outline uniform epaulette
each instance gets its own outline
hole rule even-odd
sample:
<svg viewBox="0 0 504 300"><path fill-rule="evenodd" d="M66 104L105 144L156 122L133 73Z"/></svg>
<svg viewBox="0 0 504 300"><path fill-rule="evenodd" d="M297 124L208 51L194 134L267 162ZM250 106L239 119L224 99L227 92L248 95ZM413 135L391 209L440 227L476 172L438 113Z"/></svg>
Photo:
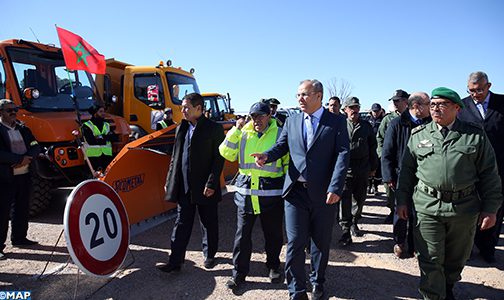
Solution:
<svg viewBox="0 0 504 300"><path fill-rule="evenodd" d="M423 125L420 125L412 129L411 134L414 134L420 131L425 128L426 128L425 124L421 124Z"/></svg>

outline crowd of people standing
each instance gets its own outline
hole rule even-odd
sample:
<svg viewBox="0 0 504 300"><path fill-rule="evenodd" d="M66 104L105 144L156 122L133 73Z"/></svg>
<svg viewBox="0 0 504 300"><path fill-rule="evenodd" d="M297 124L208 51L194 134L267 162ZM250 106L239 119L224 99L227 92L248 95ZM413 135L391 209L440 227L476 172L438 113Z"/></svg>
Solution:
<svg viewBox="0 0 504 300"><path fill-rule="evenodd" d="M196 213L200 221L205 268L212 269L218 262L216 258L219 246L218 204L222 199L219 179L225 160L238 161L239 169L235 182L234 201L237 207L237 226L233 248L233 271L225 286L234 290L246 281L252 252L252 232L255 221L260 219L265 240L266 265L271 283L282 283L285 277L290 299L308 299L308 291L313 299L324 299L327 294L324 288L332 234L335 223L341 226L340 246L352 245L352 236L362 236L365 232L359 227L367 194L378 194L379 184L383 182L390 213L384 221L393 224L394 253L398 258L417 257L421 273L419 291L425 299L454 299L453 286L459 279L474 242L486 262L493 263L502 223L504 163L504 145L499 139L504 133L504 96L490 92L491 83L484 72L470 73L467 85L468 97L463 99L453 90L443 87L436 88L431 93L396 90L390 99L395 111L385 115L380 103L373 104L368 117L362 118L360 101L355 95L342 100L334 96L329 99L327 109L323 107L323 84L315 79L301 81L295 94L302 113L285 118L277 113L279 101L271 97L253 104L249 111L250 120L238 119L235 126L225 135L222 126L206 117L203 97L197 93L186 94L182 101L183 120L177 127L166 186L165 200L177 203L177 216L171 236L171 251L168 261L157 266L162 272L173 273L182 269ZM8 209L13 204L11 240L13 245L28 246L37 243L28 239L27 196L18 186L29 181L27 173L30 162L41 150L28 129L16 121L17 109L10 100L0 100L0 172L2 188L1 205L0 259L5 259L4 250L9 218ZM104 139L94 148L89 148L90 156L109 158L110 140L106 138L109 129L103 119L103 107L93 107L90 112L93 117L84 127L88 139ZM283 243L284 224L287 239L285 265L282 271L280 254ZM311 266L307 275L305 268L305 258L309 254ZM171 111L166 111L166 120L170 120Z"/></svg>

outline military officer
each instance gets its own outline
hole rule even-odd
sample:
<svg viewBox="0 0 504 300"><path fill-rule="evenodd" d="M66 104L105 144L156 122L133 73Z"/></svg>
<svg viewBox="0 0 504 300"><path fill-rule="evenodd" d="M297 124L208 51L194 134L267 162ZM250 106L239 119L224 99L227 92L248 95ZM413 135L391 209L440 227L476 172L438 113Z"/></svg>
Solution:
<svg viewBox="0 0 504 300"><path fill-rule="evenodd" d="M467 123L456 119L457 113L465 107L458 94L451 89L440 87L432 91L430 109L433 122L416 127L412 133L404 154L399 179L399 184L396 196L398 204L397 213L403 219L407 219L407 206L411 204L417 213L417 219L414 231L415 244L421 275L419 290L425 299L454 299L453 284L461 279L461 272L471 252L474 235L478 225L483 231L495 225L496 212L502 200L500 179L497 172L495 154L485 133L481 127L472 123Z"/></svg>

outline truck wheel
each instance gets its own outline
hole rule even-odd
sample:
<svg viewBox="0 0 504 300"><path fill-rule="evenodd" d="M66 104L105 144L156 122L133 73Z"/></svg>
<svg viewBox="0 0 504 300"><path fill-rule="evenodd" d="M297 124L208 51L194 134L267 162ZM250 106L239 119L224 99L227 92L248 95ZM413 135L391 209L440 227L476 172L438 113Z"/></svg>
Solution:
<svg viewBox="0 0 504 300"><path fill-rule="evenodd" d="M35 216L39 214L43 211L49 206L51 195L52 182L50 180L44 179L39 176L33 172L31 174L32 185L32 189L31 193L30 198L29 212L30 216Z"/></svg>

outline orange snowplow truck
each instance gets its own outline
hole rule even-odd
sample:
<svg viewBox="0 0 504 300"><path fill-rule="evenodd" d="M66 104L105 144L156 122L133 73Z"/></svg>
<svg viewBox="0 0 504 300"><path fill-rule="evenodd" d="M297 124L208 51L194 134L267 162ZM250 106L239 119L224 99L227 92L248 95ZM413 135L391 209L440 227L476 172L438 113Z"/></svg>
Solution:
<svg viewBox="0 0 504 300"><path fill-rule="evenodd" d="M91 118L87 111L95 102L104 103L98 93L92 75L84 71L71 71L67 72L62 53L60 48L43 44L16 39L0 41L0 98L6 98L12 100L21 109L18 113L18 119L28 125L44 151L32 165L31 172L33 183L33 189L31 197L30 213L34 215L47 207L51 198L50 191L53 187L65 185L73 185L84 179L91 177L90 171L83 159L83 155L72 134L73 130L79 129L78 114L83 122ZM128 142L129 132L129 126L123 118L108 114L106 118L111 125L111 129L118 137L117 141L112 145L115 154ZM71 97L72 90L70 84L73 88L75 101Z"/></svg>

